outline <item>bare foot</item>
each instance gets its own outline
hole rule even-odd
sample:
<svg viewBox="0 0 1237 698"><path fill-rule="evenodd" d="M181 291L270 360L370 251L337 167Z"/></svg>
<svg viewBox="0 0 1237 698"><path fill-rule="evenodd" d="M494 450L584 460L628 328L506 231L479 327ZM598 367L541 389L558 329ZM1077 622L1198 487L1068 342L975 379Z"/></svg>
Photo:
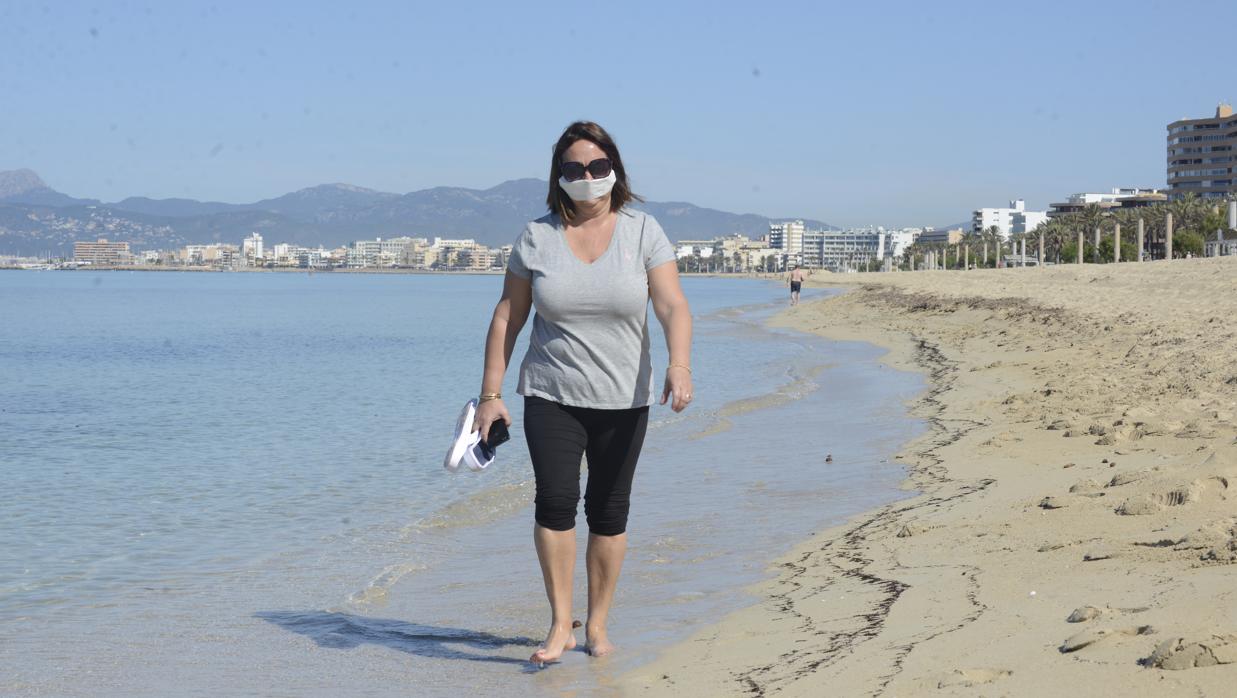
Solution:
<svg viewBox="0 0 1237 698"><path fill-rule="evenodd" d="M609 641L604 628L595 630L590 630L586 632L586 650L592 657L602 657L612 652L617 648Z"/></svg>
<svg viewBox="0 0 1237 698"><path fill-rule="evenodd" d="M570 624L552 624L543 645L530 658L530 662L541 665L557 661L565 651L575 649L577 642Z"/></svg>

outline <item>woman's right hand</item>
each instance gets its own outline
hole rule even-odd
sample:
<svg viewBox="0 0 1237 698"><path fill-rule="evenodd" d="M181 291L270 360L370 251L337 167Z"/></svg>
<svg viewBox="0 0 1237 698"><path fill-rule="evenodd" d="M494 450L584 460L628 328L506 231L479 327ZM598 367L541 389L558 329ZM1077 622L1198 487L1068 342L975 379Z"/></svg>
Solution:
<svg viewBox="0 0 1237 698"><path fill-rule="evenodd" d="M473 432L480 431L482 441L487 441L490 427L493 422L501 419L509 427L512 422L510 415L501 398L480 402L476 410L473 428Z"/></svg>

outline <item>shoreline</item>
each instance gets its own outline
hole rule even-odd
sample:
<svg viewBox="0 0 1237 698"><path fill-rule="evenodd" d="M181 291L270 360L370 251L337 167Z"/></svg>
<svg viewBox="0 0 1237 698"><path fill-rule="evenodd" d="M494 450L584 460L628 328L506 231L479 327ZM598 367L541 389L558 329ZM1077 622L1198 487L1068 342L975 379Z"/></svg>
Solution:
<svg viewBox="0 0 1237 698"><path fill-rule="evenodd" d="M88 266L50 270L42 269L29 269L13 266L0 266L0 271L57 271L80 272L103 271L217 273L257 273L342 274L355 274L359 273L380 274L465 275L501 275L505 270L437 270L371 267L318 269L285 267L263 268L240 267L233 269L199 266L147 266L135 265L113 266Z"/></svg>
<svg viewBox="0 0 1237 698"><path fill-rule="evenodd" d="M435 270L425 269L372 267L352 268L303 268L283 267L263 268L242 267L231 269L201 266L150 266L134 265L112 266L86 266L58 269L31 269L9 265L0 265L0 271L57 271L80 272L104 271L220 273L368 274L457 275L478 275L489 276L505 274L505 269L472 270L468 269ZM681 277L696 278L714 278L756 280L777 280L780 276L759 273L679 272Z"/></svg>
<svg viewBox="0 0 1237 698"><path fill-rule="evenodd" d="M1237 309L1237 260L1221 259L1104 267L871 274L815 279L810 285L847 286L851 292L784 311L773 322L830 337L864 341L889 349L882 362L928 374L929 389L913 401L911 414L927 421L931 430L902 448L898 460L909 468L903 487L919 493L818 533L775 562L772 578L755 585L756 604L729 615L624 677L624 693L666 696L686 689L716 695L907 695L997 690L1011 695L1084 694L1161 695L1178 691L1221 696L1237 675L1237 612L1228 601L1232 561L1237 558L1237 476L1231 413L1237 374L1228 363L1237 349L1230 321Z"/></svg>
<svg viewBox="0 0 1237 698"><path fill-rule="evenodd" d="M765 543L742 555L745 570L740 577L721 578L714 572L696 568L720 557L716 551L688 543L704 527L701 521L683 528L692 521L693 505L667 498L656 505L641 497L642 505L664 512L674 511L673 502L687 509L673 515L673 525L653 529L630 547L622 588L628 600L613 632L626 638L622 652L599 666L577 652L569 653L561 666L550 672L538 673L529 691L550 693L567 687L600 695L617 695L614 679L654 658L656 652L686 637L682 624L704 625L697 615L716 616L743 607L747 603L745 588L760 578L770 546L779 553L794 549L797 540L817 527L822 518L805 508L808 524L792 520L799 515L787 512L775 517L776 523L748 521L748 527L769 529ZM764 391L754 395L742 393L718 403L696 419L680 420L669 416L667 423L649 428L667 430L663 435L651 437L650 458L667 458L672 444L720 437L741 440L748 429L765 430L769 421L793 417L788 414L776 415L800 405L819 405L812 397L822 389L814 385L826 371L838 369L838 362L815 354L794 354L774 361L783 382L762 385ZM427 589L438 589L443 569L435 566L403 578L378 575L383 587L352 596L346 609L363 617L373 608L383 607L386 614L396 617L417 617L408 600L425 596ZM721 322L726 337L749 344L742 327L757 328L762 335L801 335L804 341L825 345L821 338L806 332L770 327L767 318L781 311L781 304L762 301L735 306L724 306L705 315ZM828 517L829 525L866 508L904 496L896 487L902 473L891 466L878 466L889 470L883 477L877 474L863 476L883 479L882 487L864 488L865 498L843 506L843 514ZM773 477L783 468L778 463L763 475L758 472L767 465L741 457L732 466L744 464L755 483L735 488L735 507L744 506L744 493L757 491L793 498ZM488 631L537 638L541 630L541 604L534 603L522 611L535 621L472 622ZM493 511L492 505L477 505L492 496L483 490L449 506L453 513L478 510ZM453 543L472 550L475 544L469 538L478 522L469 522L452 534ZM484 524L490 528L498 521L523 524L528 514L512 510ZM856 447L848 456L839 454L839 464L832 474L820 471L826 479L846 477L844 460L866 449ZM502 566L522 567L527 551L521 546L512 546L517 559L501 561ZM832 481L820 482L807 477L800 486L840 490L842 485ZM719 445L692 446L696 458L708 461ZM449 530L461 522L445 525L439 515L422 522L436 531ZM877 373L874 348L866 345L864 362L869 373ZM531 481L519 484L525 491L520 508L531 507ZM734 323L737 308L742 315L759 313L762 317L746 322ZM901 439L890 438L881 457L887 456ZM451 619L452 627L471 627L461 619ZM643 596L652 603L632 605L632 599ZM900 399L915 394L913 387L900 391ZM659 491L674 498L673 487L658 487ZM767 422L756 426L746 423L755 418ZM692 472L707 477L711 468ZM533 587L531 579L515 585ZM700 463L688 463L687 468L700 468ZM448 579L459 576L457 572L445 574ZM666 616L678 619L665 625ZM788 528L794 531L788 538L784 534ZM903 414L896 419L910 423ZM876 422L879 410L871 410ZM578 606L584 597L581 592L577 598ZM756 341L771 341L763 336Z"/></svg>

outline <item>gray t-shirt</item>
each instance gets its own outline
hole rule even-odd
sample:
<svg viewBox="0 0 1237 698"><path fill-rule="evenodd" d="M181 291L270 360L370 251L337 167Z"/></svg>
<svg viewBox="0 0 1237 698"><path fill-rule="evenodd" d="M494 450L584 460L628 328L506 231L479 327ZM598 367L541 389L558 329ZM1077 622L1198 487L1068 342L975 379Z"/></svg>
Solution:
<svg viewBox="0 0 1237 698"><path fill-rule="evenodd" d="M646 308L649 300L647 270L676 259L674 250L657 221L646 213L625 208L619 210L610 246L592 265L581 260L570 250L560 218L554 213L529 223L515 243L508 262L508 271L531 281L535 314L529 347L522 364L517 392L567 405L603 409L626 409L650 405L655 399Z"/></svg>

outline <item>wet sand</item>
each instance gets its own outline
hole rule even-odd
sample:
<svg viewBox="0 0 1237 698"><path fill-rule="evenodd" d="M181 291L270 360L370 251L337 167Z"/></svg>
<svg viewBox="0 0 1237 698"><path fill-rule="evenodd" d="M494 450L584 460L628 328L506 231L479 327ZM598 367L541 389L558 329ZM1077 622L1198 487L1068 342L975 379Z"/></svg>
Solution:
<svg viewBox="0 0 1237 698"><path fill-rule="evenodd" d="M812 283L851 287L845 295L791 308L774 322L834 338L868 341L889 349L888 364L927 373L931 386L912 406L932 430L899 451L915 495L819 533L772 566L770 579L754 588L758 603L731 614L623 678L626 694L652 695L1231 695L1237 676L1237 531L1237 258L1133 264L951 272L828 275Z"/></svg>

